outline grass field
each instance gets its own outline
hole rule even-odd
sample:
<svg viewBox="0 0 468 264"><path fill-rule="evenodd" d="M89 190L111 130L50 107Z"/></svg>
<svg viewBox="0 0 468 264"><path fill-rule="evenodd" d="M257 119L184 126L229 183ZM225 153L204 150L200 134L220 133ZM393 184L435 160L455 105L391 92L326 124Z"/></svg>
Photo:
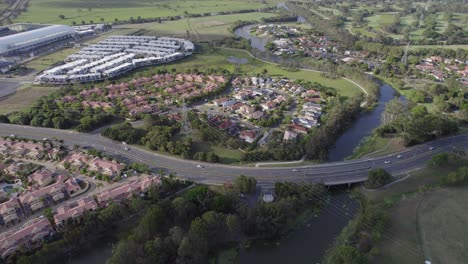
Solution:
<svg viewBox="0 0 468 264"><path fill-rule="evenodd" d="M363 157L375 157L382 156L399 151L403 150L405 147L401 143L401 138L386 138L375 136L371 136L363 141L355 150L353 154L346 159L357 159Z"/></svg>
<svg viewBox="0 0 468 264"><path fill-rule="evenodd" d="M222 1L210 0L175 0L171 1L139 0L130 1L120 0L102 0L98 1L82 0L34 0L29 2L28 11L20 14L14 21L19 22L51 23L70 24L74 21L80 25L82 20L88 22L92 20L97 23L102 22L101 18L106 22L113 22L116 18L120 20L129 20L131 16L136 19L139 17L145 18L175 16L176 15L210 13L224 11L234 11L238 10L260 8L268 6L261 1L251 0L226 0ZM60 19L58 15L64 15L66 19Z"/></svg>
<svg viewBox="0 0 468 264"><path fill-rule="evenodd" d="M10 113L14 111L20 111L28 108L41 97L47 95L52 92L59 88L53 87L34 86L31 84L26 84L17 89L16 93L0 101L0 114L6 114Z"/></svg>
<svg viewBox="0 0 468 264"><path fill-rule="evenodd" d="M389 264L398 263L424 263L424 260L430 260L434 263L466 263L467 255L465 248L468 242L466 228L464 228L468 223L467 207L465 202L468 197L468 187L451 188L447 187L437 187L442 177L452 171L456 167L436 168L432 167L409 173L409 177L385 189L377 191L363 191L366 196L372 200L384 202L392 205L389 209L389 225L377 247L377 251L369 263ZM465 166L468 165L468 160L465 160Z"/></svg>
<svg viewBox="0 0 468 264"><path fill-rule="evenodd" d="M275 16L277 14L271 13L264 13L256 12L254 13L237 14L227 15L222 15L185 19L173 21L167 21L160 23L154 22L156 23L135 24L115 27L119 30L143 30L144 35L162 35L187 38L187 30L190 30L198 38L202 41L219 40L232 35L229 29L236 20L259 20L263 18Z"/></svg>

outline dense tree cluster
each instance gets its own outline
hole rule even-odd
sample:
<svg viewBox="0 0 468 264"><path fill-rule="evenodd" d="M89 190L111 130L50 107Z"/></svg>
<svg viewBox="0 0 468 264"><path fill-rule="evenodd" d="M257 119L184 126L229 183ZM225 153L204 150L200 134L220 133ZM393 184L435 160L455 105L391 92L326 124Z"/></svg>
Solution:
<svg viewBox="0 0 468 264"><path fill-rule="evenodd" d="M361 205L361 210L358 216L349 222L335 241L333 246L328 250L324 258L323 264L346 264L351 263L361 264L366 263L365 254L370 252L376 244L381 238L388 222L388 210L384 204L372 202L361 196L360 195Z"/></svg>
<svg viewBox="0 0 468 264"><path fill-rule="evenodd" d="M316 159L325 160L328 154L328 150L335 142L337 138L351 123L360 111L360 98L352 98L345 101L335 98L329 101L328 106L327 104L328 109L326 117L322 118L322 125L309 134L305 142L305 148L307 156L311 159Z"/></svg>
<svg viewBox="0 0 468 264"><path fill-rule="evenodd" d="M396 134L402 137L404 145L408 146L428 141L434 138L452 133L458 130L458 126L457 123L446 116L428 113L425 107L421 105L416 106L412 106L403 102L396 98L387 104L386 108L382 116L383 123L380 127L376 129L376 133L381 136L388 134Z"/></svg>
<svg viewBox="0 0 468 264"><path fill-rule="evenodd" d="M310 200L309 196L326 198L327 191L323 186L311 184L300 187L310 195L301 195L302 191L294 190L300 186L284 183L275 188L282 188L281 194L277 201L267 204L259 201L254 207L249 207L237 194L237 190L226 187L224 194L214 192L205 186L198 186L189 190L185 194L170 201L161 201L151 207L141 219L138 225L134 228L129 236L123 239L117 244L112 257L108 262L112 264L125 263L188 263L192 264L203 263L208 263L208 259L219 247L232 242L236 243L246 236L258 238L271 238L285 232L288 225L299 212L305 207L319 208L322 203Z"/></svg>
<svg viewBox="0 0 468 264"><path fill-rule="evenodd" d="M376 189L384 186L392 181L392 177L385 169L381 168L377 168L377 169L370 170L368 174L368 179L364 182L364 186L367 188L372 189Z"/></svg>

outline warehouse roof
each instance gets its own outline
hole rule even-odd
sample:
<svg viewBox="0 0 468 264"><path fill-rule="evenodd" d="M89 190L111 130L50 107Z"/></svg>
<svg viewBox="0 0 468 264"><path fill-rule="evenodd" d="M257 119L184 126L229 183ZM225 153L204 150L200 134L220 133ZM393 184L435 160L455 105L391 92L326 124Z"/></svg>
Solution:
<svg viewBox="0 0 468 264"><path fill-rule="evenodd" d="M75 33L75 30L71 27L63 25L52 25L44 27L11 35L0 37L0 53L2 53L17 49L18 48L26 47L30 45L46 41L50 39Z"/></svg>

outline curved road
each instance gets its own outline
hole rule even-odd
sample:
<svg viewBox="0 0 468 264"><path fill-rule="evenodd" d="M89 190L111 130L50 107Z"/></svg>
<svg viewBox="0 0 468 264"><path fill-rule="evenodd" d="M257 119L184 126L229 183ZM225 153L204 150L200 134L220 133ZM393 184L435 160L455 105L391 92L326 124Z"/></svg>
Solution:
<svg viewBox="0 0 468 264"><path fill-rule="evenodd" d="M181 159L159 154L130 145L130 151L125 151L121 143L108 139L96 134L89 134L72 131L7 124L0 124L0 136L8 136L13 134L19 137L38 139L46 138L53 139L62 139L67 146L77 145L86 146L110 153L129 162L139 162L144 163L153 168L175 173L177 177L208 184L222 184L228 182L232 182L234 178L242 174L255 177L260 185L269 186L278 181L315 182L321 182L327 185L335 185L362 182L367 178L368 171L372 168L384 168L393 174L403 173L423 166L430 159L433 154L449 150L457 147L468 148L468 134L444 138L432 142L409 148L402 152L387 156L377 158L335 162L322 164L297 167L298 172L293 172L291 167L277 167L273 168L232 166L217 164L203 163L204 168L195 167L199 162ZM428 150L431 146L436 148L433 150ZM396 157L402 155L401 159Z"/></svg>

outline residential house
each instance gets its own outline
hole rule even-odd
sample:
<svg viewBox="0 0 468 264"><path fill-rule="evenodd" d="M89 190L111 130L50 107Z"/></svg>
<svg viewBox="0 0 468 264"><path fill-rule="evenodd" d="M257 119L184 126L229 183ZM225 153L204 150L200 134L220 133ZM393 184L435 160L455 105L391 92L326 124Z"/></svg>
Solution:
<svg viewBox="0 0 468 264"><path fill-rule="evenodd" d="M64 183L60 182L48 186L34 191L28 192L21 194L19 198L21 203L25 209L29 211L36 212L44 208L47 202L58 202L65 199L65 191L66 191Z"/></svg>
<svg viewBox="0 0 468 264"><path fill-rule="evenodd" d="M54 221L57 227L62 227L66 220L71 218L72 219L77 220L87 211L93 211L97 209L98 205L95 200L91 197L84 197L73 203L67 203L57 208L57 212L54 216Z"/></svg>
<svg viewBox="0 0 468 264"><path fill-rule="evenodd" d="M42 145L41 144L26 142L19 142L15 144L14 143L12 154L19 157L22 157L34 159L39 159L43 157L44 153L43 154L44 149Z"/></svg>
<svg viewBox="0 0 468 264"><path fill-rule="evenodd" d="M260 111L257 111L253 113L249 116L249 118L256 119L260 119L264 117L264 112Z"/></svg>
<svg viewBox="0 0 468 264"><path fill-rule="evenodd" d="M297 137L297 133L290 131L285 131L283 138L283 142L290 142L295 141Z"/></svg>
<svg viewBox="0 0 468 264"><path fill-rule="evenodd" d="M72 177L70 178L64 182L65 186L65 188L67 192L70 196L72 196L78 192L81 191L81 188L78 181L75 177Z"/></svg>
<svg viewBox="0 0 468 264"><path fill-rule="evenodd" d="M274 110L276 108L277 104L276 102L272 101L268 101L266 102L261 105L264 110Z"/></svg>
<svg viewBox="0 0 468 264"><path fill-rule="evenodd" d="M245 105L241 106L237 112L245 117L249 118L255 111L255 108L248 105Z"/></svg>
<svg viewBox="0 0 468 264"><path fill-rule="evenodd" d="M41 169L32 174L28 177L28 181L33 184L40 187L44 187L48 185L53 182L54 178L53 177L55 173L49 170L45 169Z"/></svg>
<svg viewBox="0 0 468 264"><path fill-rule="evenodd" d="M1 204L0 205L0 218L4 221L2 222L6 225L14 221L19 219L21 210L21 206L17 198L12 198L7 201Z"/></svg>
<svg viewBox="0 0 468 264"><path fill-rule="evenodd" d="M245 142L252 143L254 142L257 136L257 133L253 131L249 130L245 130L240 133L239 138L245 141Z"/></svg>
<svg viewBox="0 0 468 264"><path fill-rule="evenodd" d="M98 172L112 177L119 176L124 168L125 168L125 164L112 161L104 160L100 158L97 157L90 161L88 170Z"/></svg>
<svg viewBox="0 0 468 264"><path fill-rule="evenodd" d="M293 131L293 132L303 134L307 134L308 129L304 127L299 125L293 124L288 127Z"/></svg>
<svg viewBox="0 0 468 264"><path fill-rule="evenodd" d="M159 177L155 176L146 175L142 175L140 178L124 183L119 186L103 191L97 195L97 199L99 204L104 207L108 205L112 202L121 202L130 198L134 195L147 192L152 185L160 185L161 181Z"/></svg>
<svg viewBox="0 0 468 264"><path fill-rule="evenodd" d="M217 127L222 130L227 130L234 126L236 124L234 123L228 119L225 119L225 120L221 122L221 124Z"/></svg>
<svg viewBox="0 0 468 264"><path fill-rule="evenodd" d="M54 233L54 230L48 219L44 217L40 217L32 220L27 223L18 230L14 231L13 230L2 234L0 237L0 256L4 259L9 256L20 250L23 246L28 250L41 246L43 240L46 239Z"/></svg>
<svg viewBox="0 0 468 264"><path fill-rule="evenodd" d="M82 152L75 152L64 158L64 160L60 163L59 167L64 168L66 163L70 164L70 166L74 167L81 168L87 165L87 164L91 158L92 157Z"/></svg>

